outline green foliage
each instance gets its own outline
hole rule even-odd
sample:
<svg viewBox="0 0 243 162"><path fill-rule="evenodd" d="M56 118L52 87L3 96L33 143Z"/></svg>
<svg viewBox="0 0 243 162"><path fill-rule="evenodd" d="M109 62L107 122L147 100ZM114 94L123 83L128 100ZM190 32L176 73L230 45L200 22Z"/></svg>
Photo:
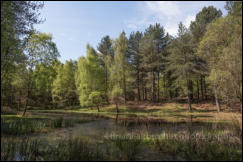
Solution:
<svg viewBox="0 0 243 162"><path fill-rule="evenodd" d="M41 105L47 105L51 103L52 103L52 93L51 95L52 87L53 83L56 78L57 73L55 69L56 64L60 64L61 63L57 61L52 65L41 64L37 64L37 65L34 71L34 76L35 90L36 88L35 94L37 97L40 106Z"/></svg>
<svg viewBox="0 0 243 162"><path fill-rule="evenodd" d="M126 75L128 68L128 62L126 58L127 46L127 41L128 41L125 35L125 32L122 32L119 37L115 42L114 45L115 52L114 61L112 68L111 76L113 83L113 85L118 85L121 87L123 87L123 91L125 92L125 84L127 84L123 81L126 79Z"/></svg>
<svg viewBox="0 0 243 162"><path fill-rule="evenodd" d="M191 82L195 73L196 65L194 59L195 61L195 54L193 50L193 48L192 39L190 34L186 28L181 22L179 25L178 34L178 38L177 38L171 42L170 46L170 50L171 54L168 57L168 65L167 70L172 72L171 76L176 78L176 79L175 83L178 89L178 85L184 85L187 89L187 96L188 100L189 110L191 110L191 100L190 102L192 91L190 87L192 83Z"/></svg>
<svg viewBox="0 0 243 162"><path fill-rule="evenodd" d="M159 102L163 99L188 96L188 103L193 102L196 95L198 100L216 98L214 99L228 103L238 103L242 101L242 64L241 60L242 56L242 2L226 2L227 16L223 18L221 11L212 6L204 7L196 16L196 20L192 21L188 30L181 22L179 26L178 35L174 37L170 36L159 23L147 27L144 32L132 32L128 38L124 31L114 41L108 35L102 38L96 49L88 45L86 57L80 57L78 61L68 61L63 65L58 61L59 53L55 44L52 39L52 35L35 31L32 26L42 21L38 19L39 10L44 5L40 2L15 1L17 2L1 2L1 100L3 105L12 106L19 110L23 107L38 105L39 106L53 106L53 103L60 106L75 105L79 102L81 106L89 106L94 105L93 100L94 94L99 93L102 101L108 103L110 98L114 98L116 90L119 95L119 103L122 97L124 101L131 100Z"/></svg>
<svg viewBox="0 0 243 162"><path fill-rule="evenodd" d="M196 43L199 43L200 39L202 38L206 31L207 27L210 23L214 21L218 18L222 16L222 14L221 10L217 10L216 8L212 6L207 6L209 7L204 7L196 16L196 17L195 21L191 22L190 27L191 33L192 31L193 38Z"/></svg>
<svg viewBox="0 0 243 162"><path fill-rule="evenodd" d="M82 106L89 106L90 104L88 99L90 94L94 91L96 91L102 93L106 90L104 85L105 79L105 74L104 69L99 65L100 61L97 54L93 48L88 45L87 46L87 58L81 57L80 56L77 67L77 71L75 75L75 83L77 87L78 91L79 99L81 107Z"/></svg>
<svg viewBox="0 0 243 162"><path fill-rule="evenodd" d="M168 43L169 35L165 33L164 27L159 24L156 23L155 25L150 25L146 30L145 28L144 36L141 42L140 48L141 56L141 67L140 67L142 72L145 73L142 77L143 77L142 82L146 83L143 87L147 88L147 92L148 90L150 94L150 101L154 102L159 100L159 88L156 87L160 84L156 83L156 80L160 81L159 80L161 71L165 69L165 60L164 58L167 52L166 47Z"/></svg>
<svg viewBox="0 0 243 162"><path fill-rule="evenodd" d="M98 50L98 54L100 58L101 63L100 63L103 68L105 72L105 94L106 100L108 103L108 92L111 86L110 83L111 81L109 79L110 77L109 70L111 67L111 62L114 58L114 49L112 47L112 42L109 36L106 36L102 38L100 43L99 44L97 48Z"/></svg>
<svg viewBox="0 0 243 162"><path fill-rule="evenodd" d="M123 92L121 88L117 86L114 86L111 93L111 100L115 103L121 103L123 101L122 96L123 96Z"/></svg>
<svg viewBox="0 0 243 162"><path fill-rule="evenodd" d="M201 58L203 58L206 62L205 66L207 66L206 70L209 76L208 78L216 93L223 99L228 102L237 100L241 102L242 100L242 94L241 90L242 84L242 62L240 61L242 57L242 39L240 35L242 35L241 22L241 16L233 16L229 14L225 18L221 18L211 24L208 29L199 45L198 52Z"/></svg>
<svg viewBox="0 0 243 162"><path fill-rule="evenodd" d="M77 67L76 62L71 60L69 61L65 61L67 62L63 65L57 64L56 66L57 70L57 74L56 78L53 83L52 88L52 97L54 102L59 104L60 106L69 105L75 105L77 102L77 98L75 80L75 74Z"/></svg>
<svg viewBox="0 0 243 162"><path fill-rule="evenodd" d="M2 1L1 4L1 104L9 105L13 104L13 100L9 100L10 96L15 94L15 86L11 85L15 77L20 71L19 67L23 65L19 64L24 64L26 60L26 57L23 52L25 48L23 48L25 43L24 39L30 31L33 24L37 24L41 22L38 18L39 11L43 6L43 2L17 1Z"/></svg>
<svg viewBox="0 0 243 162"><path fill-rule="evenodd" d="M102 103L102 96L100 92L96 91L92 91L89 96L89 100L91 105L93 105L97 106L99 112L99 107Z"/></svg>
<svg viewBox="0 0 243 162"><path fill-rule="evenodd" d="M25 44L25 51L28 58L28 62L27 62L31 69L36 65L42 63L49 65L53 64L53 63L58 59L56 58L60 56L55 43L52 40L52 36L53 35L44 33L33 31L29 34L29 35Z"/></svg>

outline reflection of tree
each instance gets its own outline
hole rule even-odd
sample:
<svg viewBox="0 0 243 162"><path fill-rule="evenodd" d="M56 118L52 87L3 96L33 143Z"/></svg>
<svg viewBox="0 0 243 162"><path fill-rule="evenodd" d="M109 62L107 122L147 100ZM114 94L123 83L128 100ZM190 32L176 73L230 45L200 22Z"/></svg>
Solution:
<svg viewBox="0 0 243 162"><path fill-rule="evenodd" d="M192 121L193 115L189 115L190 126L191 124L192 126Z"/></svg>
<svg viewBox="0 0 243 162"><path fill-rule="evenodd" d="M118 121L118 112L116 115L116 125Z"/></svg>

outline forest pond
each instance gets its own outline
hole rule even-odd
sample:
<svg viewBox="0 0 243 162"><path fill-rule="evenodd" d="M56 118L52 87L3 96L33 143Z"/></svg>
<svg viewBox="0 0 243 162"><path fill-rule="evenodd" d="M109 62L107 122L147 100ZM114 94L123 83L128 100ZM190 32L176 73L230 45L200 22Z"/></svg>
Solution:
<svg viewBox="0 0 243 162"><path fill-rule="evenodd" d="M132 115L116 115L111 120L101 115L87 114L86 113L80 114L47 113L33 112L30 117L35 117L45 116L44 120L53 119L61 121L61 126L50 131L46 131L37 133L32 133L28 135L28 140L31 139L30 141L38 140L40 145L38 147L39 156L36 160L53 160L48 158L48 153L54 154L53 150L59 150L59 154L66 154L62 152L66 147L70 151L71 145L79 143L74 141L79 139L84 142L79 146L75 146L74 151L90 147L93 152L97 152L91 155L86 155L86 153L82 153L85 158L90 157L87 159L100 160L192 160L187 151L190 151L190 142L196 140L198 143L208 141L206 140L224 141L227 145L237 140L229 130L227 124L199 122L193 122L193 116L191 116L183 122L167 123L161 119L153 120L154 116L144 118L140 116ZM12 141L26 141L26 135L19 135L17 136L2 136L5 141L11 140ZM68 154L68 156L62 157L56 157L57 160L69 159L74 160L76 155L72 155ZM25 160L23 154L22 157L17 149L14 159L17 160ZM170 147L179 147L188 150L180 152L173 152ZM67 127L63 127L64 123L69 123ZM81 159L80 155L78 155L77 159ZM199 153L195 152L195 156ZM55 160L54 156L51 157ZM79 152L75 154L81 154ZM200 152L200 158L202 156Z"/></svg>

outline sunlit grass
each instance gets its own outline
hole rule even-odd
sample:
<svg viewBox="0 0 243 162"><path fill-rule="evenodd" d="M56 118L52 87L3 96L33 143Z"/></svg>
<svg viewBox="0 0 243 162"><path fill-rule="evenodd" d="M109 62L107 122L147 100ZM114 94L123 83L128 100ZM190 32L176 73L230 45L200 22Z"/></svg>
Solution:
<svg viewBox="0 0 243 162"><path fill-rule="evenodd" d="M217 113L215 105L211 104L192 104L193 111L189 112L187 108L187 104L175 103L165 103L160 105L145 104L121 105L119 107L119 115L130 115L143 116L147 116L155 118L162 118L168 122L188 122L192 115L192 122L230 122L233 116L238 117L242 117L241 113L233 112L228 112L227 108L223 105L223 112ZM85 108L66 109L48 110L33 110L30 112L35 112L58 113L63 113L86 114L98 114L108 118L116 118L116 110L115 105L107 105L100 108L100 112L98 113L96 108L85 107Z"/></svg>

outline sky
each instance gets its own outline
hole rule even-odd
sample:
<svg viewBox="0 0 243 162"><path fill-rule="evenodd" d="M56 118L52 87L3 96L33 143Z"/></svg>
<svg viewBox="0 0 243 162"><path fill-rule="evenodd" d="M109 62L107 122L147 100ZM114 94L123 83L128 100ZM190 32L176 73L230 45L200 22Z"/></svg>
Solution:
<svg viewBox="0 0 243 162"><path fill-rule="evenodd" d="M45 19L43 23L35 25L35 27L38 31L52 34L53 40L56 44L59 52L61 56L60 57L61 62L65 63L66 60L77 60L81 56L86 56L86 44L88 43L96 49L102 37L109 35L111 39L116 39L122 31L125 31L127 38L131 32L141 31L142 32L151 24L160 23L165 29L165 31L174 36L176 36L178 25L180 21L187 27L189 26L191 21L195 20L195 16L205 6L209 6L211 5L221 10L224 17L227 13L225 9L224 10L225 1L149 1L103 1L105 2L97 1L46 1L40 12L40 18Z"/></svg>

